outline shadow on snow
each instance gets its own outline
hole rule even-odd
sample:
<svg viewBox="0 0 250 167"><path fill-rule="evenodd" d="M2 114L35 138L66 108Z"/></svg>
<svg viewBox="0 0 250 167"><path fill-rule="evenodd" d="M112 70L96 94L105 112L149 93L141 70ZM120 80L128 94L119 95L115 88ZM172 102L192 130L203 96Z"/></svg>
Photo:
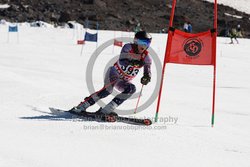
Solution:
<svg viewBox="0 0 250 167"><path fill-rule="evenodd" d="M27 106L29 107L34 111L44 114L42 115L36 116L20 117L20 119L35 120L42 120L59 121L92 121L101 122L95 120L86 118L79 116L68 113L67 114L64 110L60 110L53 108L49 108L50 112L49 111L45 111L38 109L37 108L32 106Z"/></svg>

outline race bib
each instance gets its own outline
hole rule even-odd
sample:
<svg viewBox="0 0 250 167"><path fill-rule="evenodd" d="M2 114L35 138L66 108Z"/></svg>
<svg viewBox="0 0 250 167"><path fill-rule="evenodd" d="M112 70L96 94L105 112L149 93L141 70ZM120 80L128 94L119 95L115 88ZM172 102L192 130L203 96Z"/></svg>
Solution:
<svg viewBox="0 0 250 167"><path fill-rule="evenodd" d="M136 67L131 65L127 65L129 66L120 66L122 71L127 75L132 77L136 76L139 72L139 68Z"/></svg>
<svg viewBox="0 0 250 167"><path fill-rule="evenodd" d="M115 63L115 65L114 65L116 69L121 77L122 78L126 80L132 80L139 72L140 67L138 67L130 65L125 66L118 64L120 63Z"/></svg>

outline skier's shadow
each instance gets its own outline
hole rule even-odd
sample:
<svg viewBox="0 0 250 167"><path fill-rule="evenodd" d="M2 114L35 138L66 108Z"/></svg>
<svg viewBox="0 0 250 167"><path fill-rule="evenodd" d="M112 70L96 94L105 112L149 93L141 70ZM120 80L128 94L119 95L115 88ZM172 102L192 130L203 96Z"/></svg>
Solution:
<svg viewBox="0 0 250 167"><path fill-rule="evenodd" d="M67 113L62 110L57 109L53 108L49 108L50 112L48 111L44 111L37 108L33 106L27 106L29 107L34 111L41 113L43 114L38 116L21 117L20 118L20 119L37 120L42 120L59 121L94 121L92 120L88 120L75 115L73 115L69 113Z"/></svg>

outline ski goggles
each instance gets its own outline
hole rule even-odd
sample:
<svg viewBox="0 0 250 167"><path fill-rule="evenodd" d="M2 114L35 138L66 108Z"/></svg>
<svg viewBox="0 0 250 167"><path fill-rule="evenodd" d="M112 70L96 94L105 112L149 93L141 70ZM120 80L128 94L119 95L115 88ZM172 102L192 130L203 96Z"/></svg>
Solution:
<svg viewBox="0 0 250 167"><path fill-rule="evenodd" d="M139 39L135 39L135 43L140 46L144 48L149 48L150 44L151 44L151 40L145 40Z"/></svg>

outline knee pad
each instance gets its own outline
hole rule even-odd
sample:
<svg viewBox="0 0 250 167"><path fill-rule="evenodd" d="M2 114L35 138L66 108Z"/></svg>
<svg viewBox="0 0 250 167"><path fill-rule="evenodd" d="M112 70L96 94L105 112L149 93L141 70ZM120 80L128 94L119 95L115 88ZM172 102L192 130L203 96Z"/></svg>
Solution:
<svg viewBox="0 0 250 167"><path fill-rule="evenodd" d="M123 93L126 94L132 94L136 92L136 88L135 85L131 84L129 84L126 89L125 89Z"/></svg>
<svg viewBox="0 0 250 167"><path fill-rule="evenodd" d="M109 89L105 89L101 91L96 95L100 98L104 98L111 94L112 93L112 89L108 90Z"/></svg>

